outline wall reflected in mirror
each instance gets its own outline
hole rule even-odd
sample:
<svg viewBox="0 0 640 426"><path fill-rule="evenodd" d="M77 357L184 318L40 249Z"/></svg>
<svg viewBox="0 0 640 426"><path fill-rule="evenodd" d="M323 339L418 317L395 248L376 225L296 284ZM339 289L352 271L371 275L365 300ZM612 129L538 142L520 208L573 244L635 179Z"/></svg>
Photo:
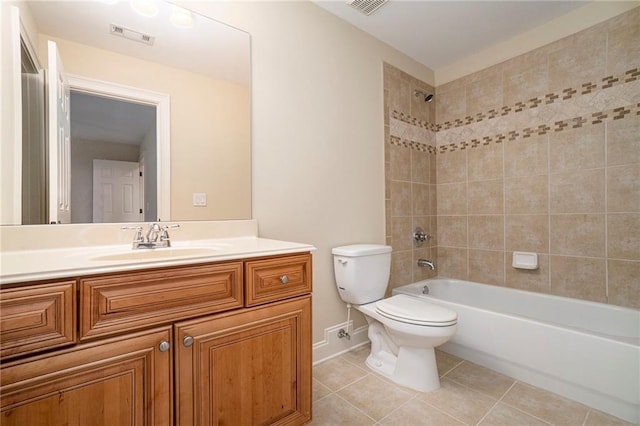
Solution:
<svg viewBox="0 0 640 426"><path fill-rule="evenodd" d="M42 100L42 71L48 68L47 46L48 40L55 41L66 74L70 76L71 167L70 214L72 223L101 222L132 222L132 216L121 217L111 214L105 204L107 200L133 212L139 220L149 221L159 219L164 221L246 219L251 218L250 114L250 35L209 18L164 2L152 2L159 8L153 19L134 12L129 2L15 2L19 9L23 42L34 56L22 55L22 104L23 115L21 189L21 208L20 223L49 223L48 200L52 178L47 178L47 122L43 115L46 109ZM98 172L94 164L98 160L139 164L144 174L137 190L109 191L97 194ZM159 122L152 105L144 102L129 102L120 95L93 93L85 87L73 87L74 79L142 91L166 97L169 106L167 123ZM195 206L194 194L206 194L206 206ZM184 14L179 22L172 15L177 11ZM10 202L7 194L2 194L2 203ZM164 148L166 156L158 161ZM165 136L166 146L159 142Z"/></svg>

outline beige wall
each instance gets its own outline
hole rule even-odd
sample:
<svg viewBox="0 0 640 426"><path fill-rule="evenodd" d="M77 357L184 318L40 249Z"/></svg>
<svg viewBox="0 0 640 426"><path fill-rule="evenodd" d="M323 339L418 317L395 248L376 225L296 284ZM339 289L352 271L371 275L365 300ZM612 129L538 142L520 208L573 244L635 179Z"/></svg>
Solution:
<svg viewBox="0 0 640 426"><path fill-rule="evenodd" d="M188 7L250 32L252 39L252 97L253 217L258 220L261 236L310 243L317 247L314 257L314 343L323 340L325 328L346 322L346 310L338 295L334 280L331 249L340 245L365 242L385 243L384 228L383 73L383 61L389 62L427 81L433 80L433 72L309 2L231 2L189 3ZM357 325L364 322L360 314L354 314Z"/></svg>
<svg viewBox="0 0 640 426"><path fill-rule="evenodd" d="M40 52L46 52L46 43L48 39L56 41L67 73L170 95L171 109L171 220L201 220L251 218L250 125L250 92L247 87L219 80L212 79L204 75L165 66L41 34L39 35ZM195 192L207 192L208 202L207 207L193 207L191 195ZM40 59L46 63L46 55L40 54Z"/></svg>
<svg viewBox="0 0 640 426"><path fill-rule="evenodd" d="M428 126L436 132L436 233L438 275L631 307L640 308L640 111L640 7L617 17L571 36L436 88L436 121ZM532 272L511 267L512 251L538 252L540 268ZM403 202L391 182L391 204ZM408 277L399 276L394 284L406 284ZM413 117L403 117L405 126Z"/></svg>

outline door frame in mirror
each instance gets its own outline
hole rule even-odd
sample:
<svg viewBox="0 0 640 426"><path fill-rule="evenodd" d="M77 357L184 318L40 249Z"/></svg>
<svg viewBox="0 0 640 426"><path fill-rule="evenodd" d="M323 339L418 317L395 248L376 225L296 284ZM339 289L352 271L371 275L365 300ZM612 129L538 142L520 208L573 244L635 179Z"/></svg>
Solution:
<svg viewBox="0 0 640 426"><path fill-rule="evenodd" d="M170 96L166 94L94 79L68 74L69 87L72 91L130 102L156 106L157 166L157 189L158 219L164 221L171 221L170 210L171 201L170 158Z"/></svg>

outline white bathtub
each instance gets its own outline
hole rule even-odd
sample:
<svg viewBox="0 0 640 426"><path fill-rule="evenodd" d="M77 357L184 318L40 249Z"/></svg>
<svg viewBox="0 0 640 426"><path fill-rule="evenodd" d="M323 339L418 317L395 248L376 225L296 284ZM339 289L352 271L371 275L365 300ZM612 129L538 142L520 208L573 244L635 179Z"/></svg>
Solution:
<svg viewBox="0 0 640 426"><path fill-rule="evenodd" d="M441 347L445 351L531 384L583 403L634 423L640 423L640 311L603 304L445 278L435 278L393 289L394 294L402 293L423 298L454 310L458 313L458 331L452 340ZM425 284L429 289L429 295L422 294Z"/></svg>

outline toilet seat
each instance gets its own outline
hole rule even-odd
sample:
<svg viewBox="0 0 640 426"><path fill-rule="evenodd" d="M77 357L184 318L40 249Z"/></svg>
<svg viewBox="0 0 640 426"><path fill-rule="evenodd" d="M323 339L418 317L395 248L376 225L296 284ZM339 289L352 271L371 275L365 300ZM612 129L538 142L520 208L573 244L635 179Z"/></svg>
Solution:
<svg viewBox="0 0 640 426"><path fill-rule="evenodd" d="M457 313L449 309L406 295L400 294L379 301L375 303L377 313L387 318L397 321L405 323L423 326L438 327L445 327L457 324Z"/></svg>

